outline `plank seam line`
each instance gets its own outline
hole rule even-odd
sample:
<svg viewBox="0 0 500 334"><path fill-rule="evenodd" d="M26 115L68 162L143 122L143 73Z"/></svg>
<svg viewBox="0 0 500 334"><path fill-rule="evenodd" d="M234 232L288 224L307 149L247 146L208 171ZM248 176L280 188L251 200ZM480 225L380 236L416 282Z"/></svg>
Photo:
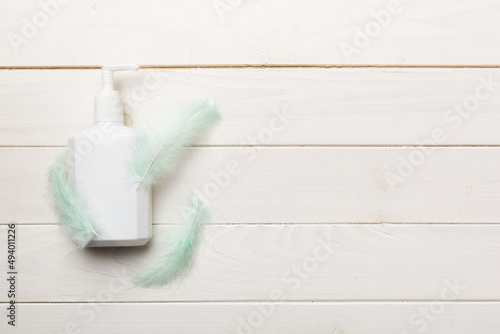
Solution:
<svg viewBox="0 0 500 334"><path fill-rule="evenodd" d="M486 226L495 226L500 225L500 222L479 222L475 223L465 222L391 222L315 222L311 223L297 222L280 223L268 222L261 222L259 223L213 223L209 226L284 226L310 226L347 225L345 226L354 225L372 225L377 226L400 225L417 226L421 225L430 226L469 226L473 227ZM10 222L0 222L0 226L11 224L15 224L18 226L59 226L59 223L23 223L12 221ZM153 223L152 226L176 226L180 224L168 223Z"/></svg>
<svg viewBox="0 0 500 334"><path fill-rule="evenodd" d="M100 303L103 304L183 304L205 304L209 303L226 304L240 304L263 303L273 302L277 304L322 304L331 303L346 304L350 303L354 304L385 303L429 303L440 302L452 304L455 303L500 303L500 299L493 299L489 300L485 299L474 299L468 300L464 299L456 300L428 299L399 299L361 300L348 299L344 300L283 300L279 301L267 300L214 300L191 300L185 301L179 300L157 301L111 301ZM16 301L16 304L86 304L95 303L95 301L36 301L26 302ZM7 302L0 302L0 304L7 304Z"/></svg>
<svg viewBox="0 0 500 334"><path fill-rule="evenodd" d="M363 65L341 64L268 64L256 64L212 65L192 64L194 65L155 65L147 64L145 65L140 65L142 69L303 69L379 69L499 69L500 65L495 64L485 65ZM99 70L100 66L88 66L77 65L73 66L0 66L0 70Z"/></svg>
<svg viewBox="0 0 500 334"><path fill-rule="evenodd" d="M265 145L236 145L189 145L185 148L231 148L252 147L275 148L350 148L420 148L424 147L433 148L496 148L500 147L500 144L481 144L449 145L421 145L399 144L343 144L287 144L279 145L281 144ZM0 149L27 149L38 148L42 149L61 148L66 148L66 145L0 145Z"/></svg>

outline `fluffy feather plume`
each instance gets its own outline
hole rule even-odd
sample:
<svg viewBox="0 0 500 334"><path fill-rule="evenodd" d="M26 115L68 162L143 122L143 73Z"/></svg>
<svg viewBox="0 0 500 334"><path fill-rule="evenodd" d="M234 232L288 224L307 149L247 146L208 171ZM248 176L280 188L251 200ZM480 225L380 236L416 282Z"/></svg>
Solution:
<svg viewBox="0 0 500 334"><path fill-rule="evenodd" d="M210 220L210 215L208 209L198 196L193 195L185 211L185 222L179 226L179 231L170 235L165 243L167 247L152 259L153 267L136 278L135 283L140 286L147 287L158 287L162 285L167 284L181 277L192 265L196 251L204 225Z"/></svg>
<svg viewBox="0 0 500 334"><path fill-rule="evenodd" d="M87 199L84 195L81 190L76 188L75 184L69 180L67 160L67 153L65 152L59 156L54 164L50 167L48 175L49 183L49 190L52 196L55 211L64 230L69 237L81 248L85 247L97 234L97 222Z"/></svg>
<svg viewBox="0 0 500 334"><path fill-rule="evenodd" d="M133 182L137 183L137 187L142 186L151 186L157 182L161 176L173 170L179 159L181 149L193 139L205 128L212 123L220 119L220 115L216 106L211 103L206 101L202 101L183 106L173 118L169 119L162 119L151 122L146 130L137 130L136 137L132 151L132 157L129 166L130 174Z"/></svg>

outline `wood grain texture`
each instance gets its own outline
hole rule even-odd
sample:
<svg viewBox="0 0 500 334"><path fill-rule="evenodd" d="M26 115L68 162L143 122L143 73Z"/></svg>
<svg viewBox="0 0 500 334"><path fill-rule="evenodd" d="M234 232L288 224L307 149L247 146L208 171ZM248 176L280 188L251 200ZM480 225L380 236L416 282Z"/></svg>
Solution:
<svg viewBox="0 0 500 334"><path fill-rule="evenodd" d="M405 223L498 223L500 213L496 194L500 191L500 148L436 148L430 156L425 158L422 165L414 167L414 172L399 183L393 183L387 173L398 173L402 159L409 159L420 148L353 148L317 147L313 148L253 147L233 148L190 148L177 171L153 189L153 221L157 224L178 222L177 212L189 190L194 188L208 201L215 211L216 221L220 223ZM2 187L0 194L0 222L35 223L55 223L46 191L46 171L62 148L0 148ZM231 175L228 171L238 172Z"/></svg>
<svg viewBox="0 0 500 334"><path fill-rule="evenodd" d="M57 226L18 226L18 302L86 302L97 300L101 302L152 301L234 301L243 302L276 300L287 301L466 301L500 301L499 270L497 264L500 259L500 225L463 225L451 227L447 225L284 225L274 224L261 226L249 225L232 226L216 225L208 227L193 268L181 282L159 289L138 289L131 283L135 275L148 265L148 256L155 253L161 242L173 230L174 226L155 226L154 233L157 244L148 248L97 248L80 250L65 237ZM0 291L7 291L7 280L1 280ZM0 303L7 300L6 294L1 294ZM4 236L7 228L1 225L0 232ZM1 259L0 264L5 267L7 259Z"/></svg>
<svg viewBox="0 0 500 334"><path fill-rule="evenodd" d="M345 64L422 65L494 65L500 58L500 37L495 32L500 8L496 0L466 0L412 1L401 0L397 10L377 28L377 20L371 13L389 9L390 0L349 1L293 1L287 0L231 1L235 6L220 17L214 5L225 1L210 0L168 1L154 0L139 4L134 1L67 1L56 10L47 10L53 17L46 15L38 2L1 0L0 21L0 66L94 66L104 63L124 63L133 62L144 65L191 66L202 65L293 64L341 65ZM349 43L359 51L348 57L342 52L341 43ZM10 43L13 33L25 39L20 43ZM366 37L358 37L358 29L365 31Z"/></svg>
<svg viewBox="0 0 500 334"><path fill-rule="evenodd" d="M429 145L500 145L500 132L496 131L500 122L500 70L484 69L375 69L365 70L343 69L226 69L150 70L133 73L117 73L116 86L121 92L125 102L127 124L139 123L152 114L171 112L179 100L208 96L214 98L219 104L223 119L219 126L196 143L205 145L240 145L244 144L277 145L414 145L422 143ZM22 70L0 71L0 146L35 146L66 145L67 138L93 125L93 98L100 90L101 78L99 70ZM453 110L455 104L470 103L469 99L474 98L478 87L485 96L464 117ZM435 128L442 128L446 136L444 142L429 141ZM289 115L288 122L274 121L276 115L286 111ZM272 138L262 136L274 125L277 130Z"/></svg>
<svg viewBox="0 0 500 334"><path fill-rule="evenodd" d="M213 303L193 304L173 303L123 303L115 304L103 303L98 305L80 304L19 304L19 311L24 315L15 329L8 328L1 322L0 327L3 333L56 333L75 332L100 334L109 333L143 333L154 334L175 333L192 334L205 333L230 334L243 333L280 334L302 334L306 333L325 334L416 333L420 330L428 334L440 334L444 333L465 334L475 333L498 334L498 314L500 310L500 303L443 303L443 313L436 316L431 313L431 322L417 312L422 309L427 310L436 308L435 304L406 302L402 303L317 303L278 303L273 310L269 304ZM270 313L264 316L260 309Z"/></svg>
<svg viewBox="0 0 500 334"><path fill-rule="evenodd" d="M0 2L0 249L5 249L6 223L17 223L17 326L15 330L0 321L0 333L190 333L385 334L498 333L500 305L499 269L500 255L500 175L500 84L500 36L497 32L500 4L495 0L401 0L327 1L269 0L101 1L25 0ZM129 248L77 249L56 227L46 190L46 171L70 136L92 125L93 98L100 88L99 64L132 63L157 69L117 74L116 86L124 98L127 125L137 125L154 112L171 113L177 100L207 96L218 101L224 121L188 151L178 170L154 189L154 242L151 247ZM193 186L211 203L216 223L208 227L193 269L178 283L157 290L139 289L131 284L133 276L147 265L147 257L175 229L184 196ZM7 308L7 280L0 280L0 308ZM387 172L405 172L412 174L391 186ZM418 166L401 167L401 159L422 158ZM272 314L259 317L276 300ZM0 256L0 268L7 268L6 256ZM436 132L447 138L437 141L433 137Z"/></svg>

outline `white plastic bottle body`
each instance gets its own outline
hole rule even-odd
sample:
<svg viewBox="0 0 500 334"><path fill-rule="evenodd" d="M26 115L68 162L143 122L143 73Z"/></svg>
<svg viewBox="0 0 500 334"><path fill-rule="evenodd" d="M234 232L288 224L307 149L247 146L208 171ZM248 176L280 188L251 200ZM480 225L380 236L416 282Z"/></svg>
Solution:
<svg viewBox="0 0 500 334"><path fill-rule="evenodd" d="M92 128L68 139L68 161L70 173L70 178L86 196L99 224L98 235L87 245L91 247L112 246L135 246L144 245L151 237L152 233L151 214L152 210L151 201L151 189L142 187L137 188L129 179L127 173L127 162L130 156L133 134L131 129L118 122L104 122L95 124Z"/></svg>

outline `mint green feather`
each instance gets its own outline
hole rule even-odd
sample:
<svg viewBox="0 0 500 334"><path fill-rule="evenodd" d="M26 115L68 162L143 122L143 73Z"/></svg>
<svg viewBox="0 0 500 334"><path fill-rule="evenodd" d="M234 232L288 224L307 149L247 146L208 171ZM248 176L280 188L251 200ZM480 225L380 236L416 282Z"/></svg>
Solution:
<svg viewBox="0 0 500 334"><path fill-rule="evenodd" d="M55 211L64 230L69 237L81 248L85 247L97 234L97 222L92 209L84 193L81 189L77 189L75 183L70 180L67 159L67 153L65 152L56 159L54 164L50 167L48 175L49 185L49 191L52 196Z"/></svg>
<svg viewBox="0 0 500 334"><path fill-rule="evenodd" d="M216 106L209 102L204 101L184 105L171 119L157 119L151 120L146 128L141 130L136 130L136 136L132 150L132 157L129 164L129 169L132 180L138 186L151 186L157 182L161 176L172 171L178 162L181 150L186 145L196 137L203 130L212 123L220 119L220 115Z"/></svg>
<svg viewBox="0 0 500 334"><path fill-rule="evenodd" d="M204 225L210 220L210 214L208 209L199 197L193 195L185 211L185 222L178 227L178 231L169 235L165 241L164 250L152 258L149 262L153 264L151 268L137 277L135 283L140 286L147 287L158 287L162 285L170 283L181 277L187 270L191 268Z"/></svg>

